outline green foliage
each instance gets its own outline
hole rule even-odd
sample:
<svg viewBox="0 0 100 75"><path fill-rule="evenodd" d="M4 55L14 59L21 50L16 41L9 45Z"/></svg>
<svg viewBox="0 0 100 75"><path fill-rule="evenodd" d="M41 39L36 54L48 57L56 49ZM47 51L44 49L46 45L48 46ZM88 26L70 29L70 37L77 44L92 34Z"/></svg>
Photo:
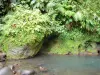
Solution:
<svg viewBox="0 0 100 75"><path fill-rule="evenodd" d="M5 23L1 30L2 30L2 37L1 35L0 39L2 39L2 41L0 41L0 43L4 50L7 50L8 45L11 44L13 47L13 45L20 46L31 43L35 44L40 42L45 36L51 33L51 31L49 27L50 26L49 21L49 17L45 15L42 15L38 9L34 10L30 10L22 8L21 6L17 6L16 9L16 11L8 13L3 20Z"/></svg>
<svg viewBox="0 0 100 75"><path fill-rule="evenodd" d="M100 3L100 2L99 1L89 0L76 0L78 1L74 0L32 0L34 1L32 5L31 4L31 8L34 8L32 9L36 8L40 10L43 14L48 14L53 22L55 21L56 31L57 32L59 33L64 32L65 27L68 30L72 30L74 28L82 29L84 33L85 32L90 33L90 32L99 34L100 33L99 29L100 30L99 24L100 26L99 14L99 10L94 9L94 8L98 8ZM92 4L94 5L93 8L93 11L92 8L91 10ZM98 5L95 5L94 4L96 4ZM98 4L97 3L98 2L99 2ZM56 25L57 24L59 25Z"/></svg>
<svg viewBox="0 0 100 75"><path fill-rule="evenodd" d="M16 3L15 7L11 8L14 11L8 12L11 14L7 14L5 18L3 20L5 23L1 30L2 32L1 40L2 38L3 40L3 44L8 44L8 39L9 40L10 40L9 42L13 42L18 45L23 45L31 42L31 41L35 43L35 41L39 41L49 34L51 35L51 33L56 34L54 35L59 35L58 40L58 44L54 44L57 45L59 44L60 48L57 46L52 46L56 48L52 48L51 51L54 49L55 51L56 52L61 53L65 53L69 51L73 51L78 50L79 45L80 46L82 47L86 47L90 44L91 43L87 41L96 42L100 42L99 37L100 39L100 9L99 11L100 6L100 2L99 0L93 1L95 0L15 0L19 3ZM87 44L88 42L89 44ZM1 44L2 46L2 43Z"/></svg>

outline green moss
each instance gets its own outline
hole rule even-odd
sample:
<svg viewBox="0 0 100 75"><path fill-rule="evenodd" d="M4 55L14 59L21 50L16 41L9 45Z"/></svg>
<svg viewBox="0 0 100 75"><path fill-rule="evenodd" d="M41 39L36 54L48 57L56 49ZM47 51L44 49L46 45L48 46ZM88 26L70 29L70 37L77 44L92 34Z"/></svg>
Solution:
<svg viewBox="0 0 100 75"><path fill-rule="evenodd" d="M93 43L90 39L94 38L93 37L82 33L79 33L79 31L75 32L76 33L72 32L67 33L67 35L65 35L61 34L58 38L55 39L50 41L49 39L48 44L49 42L48 46L45 46L43 50L43 52L46 52L58 54L66 54L70 52L73 54L78 54L80 52L87 52L85 51L95 53L96 51L96 43L95 42ZM92 42L87 42L90 41Z"/></svg>
<svg viewBox="0 0 100 75"><path fill-rule="evenodd" d="M22 46L22 47L19 46L19 47L18 46L17 47L12 48L7 51L7 59L24 59L29 57L32 57L35 56L39 51L43 43L43 41L41 41L40 43L37 44L32 44L32 43L31 44L28 44L27 48L25 50L23 50L25 48ZM18 48L21 48L21 49L18 49ZM16 48L17 48L17 49Z"/></svg>
<svg viewBox="0 0 100 75"><path fill-rule="evenodd" d="M53 43L49 44L52 46L50 46L45 50L47 50L51 53L63 54L67 54L69 51L74 54L77 54L78 52L78 47L80 43L79 41L75 42L76 41L65 39L67 40L62 41L61 39L57 39L51 42ZM57 41L56 42L56 43L53 42Z"/></svg>

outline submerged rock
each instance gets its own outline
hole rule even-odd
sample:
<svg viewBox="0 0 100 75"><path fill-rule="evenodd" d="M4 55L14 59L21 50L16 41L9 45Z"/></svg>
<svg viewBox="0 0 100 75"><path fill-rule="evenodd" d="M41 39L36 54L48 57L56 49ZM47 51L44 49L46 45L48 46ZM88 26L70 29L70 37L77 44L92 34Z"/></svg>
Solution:
<svg viewBox="0 0 100 75"><path fill-rule="evenodd" d="M33 70L18 70L17 74L20 75L34 75L35 73L35 71Z"/></svg>
<svg viewBox="0 0 100 75"><path fill-rule="evenodd" d="M39 70L42 72L47 72L48 70L48 69L42 66L39 66Z"/></svg>

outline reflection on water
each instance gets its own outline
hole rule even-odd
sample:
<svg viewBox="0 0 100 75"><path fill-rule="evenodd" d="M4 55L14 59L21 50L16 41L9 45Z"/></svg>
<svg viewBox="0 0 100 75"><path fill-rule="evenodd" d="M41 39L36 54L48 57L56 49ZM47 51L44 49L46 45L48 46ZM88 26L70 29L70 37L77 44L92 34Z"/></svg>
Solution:
<svg viewBox="0 0 100 75"><path fill-rule="evenodd" d="M6 64L7 65L15 63L18 63L22 66L19 68L24 69L35 69L39 74L37 75L100 75L100 57L98 56L79 56L81 57L77 56L73 56L59 55L42 55L38 56L34 58L22 60L13 61L15 60L11 61L7 61ZM47 73L43 73L39 72L38 68L38 64L39 65L41 64L49 70Z"/></svg>

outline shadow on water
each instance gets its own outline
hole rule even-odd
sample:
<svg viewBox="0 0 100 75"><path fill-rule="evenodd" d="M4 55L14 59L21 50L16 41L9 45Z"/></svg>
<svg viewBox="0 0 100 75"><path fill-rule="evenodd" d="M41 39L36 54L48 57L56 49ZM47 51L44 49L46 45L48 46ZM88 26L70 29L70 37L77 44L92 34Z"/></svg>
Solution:
<svg viewBox="0 0 100 75"><path fill-rule="evenodd" d="M33 58L21 60L11 60L7 61L5 65L8 65L16 63L20 64L20 69L35 69L33 70L37 71L37 75L100 75L100 57L98 56L74 56L58 55L39 55ZM48 70L48 72L44 73L40 72L38 66L41 65L47 68Z"/></svg>

